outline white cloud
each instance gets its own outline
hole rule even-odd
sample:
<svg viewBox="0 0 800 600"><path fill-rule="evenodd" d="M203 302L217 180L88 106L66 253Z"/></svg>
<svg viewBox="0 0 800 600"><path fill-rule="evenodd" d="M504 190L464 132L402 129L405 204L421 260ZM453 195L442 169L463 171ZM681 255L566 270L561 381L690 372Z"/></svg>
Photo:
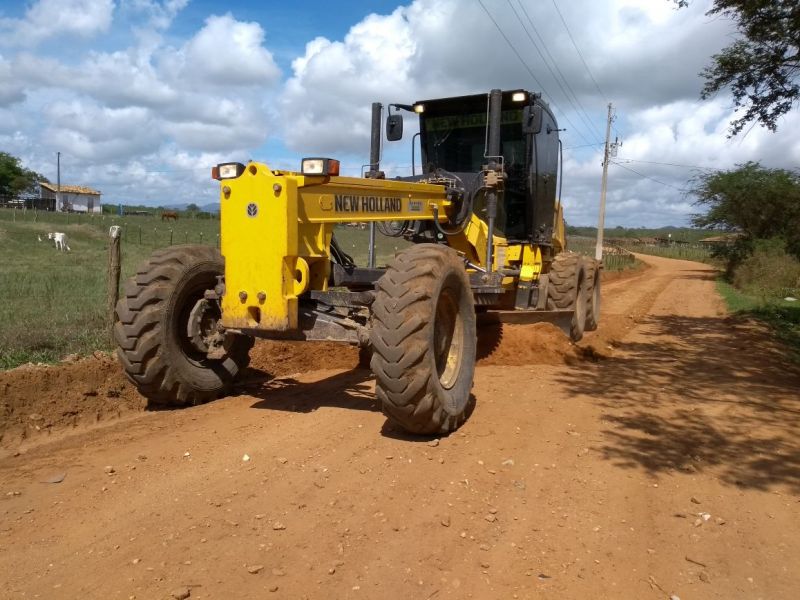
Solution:
<svg viewBox="0 0 800 600"><path fill-rule="evenodd" d="M120 0L120 10L124 12L129 12L133 14L144 14L147 18L147 27L158 30L164 30L168 28L177 15L189 2L189 0L167 0L160 2L153 0Z"/></svg>
<svg viewBox="0 0 800 600"><path fill-rule="evenodd" d="M597 142L605 128L606 102L613 101L619 113L614 132L624 137L618 165L611 166L608 202L608 223L635 225L683 222L693 208L683 191L692 169L650 163L669 163L728 169L738 162L757 159L772 167L800 165L800 142L789 133L800 129L798 112L786 117L777 135L757 127L744 137L726 139L732 108L726 95L703 103L697 98L703 82L697 75L713 54L731 41L731 22L703 16L712 0L700 0L677 12L669 0L606 0L557 3L603 94L598 92L551 2L484 0L484 4L525 61L524 67L478 3L449 0L415 0L384 15L372 14L354 23L342 38L297 39L295 48L270 47L269 20L238 20L236 2L222 5L232 13L209 16L189 34L172 26L188 0L120 0L113 2L68 1L40 0L19 19L0 19L0 44L7 44L0 59L0 145L22 156L33 169L48 167L57 149L78 179L130 198L138 193L163 203L158 191L168 182L201 197L210 192L207 164L258 155L271 164L296 166L298 155L325 154L347 159L342 168L349 174L357 173L369 152L370 104L420 100L519 87L546 92L558 117L566 149ZM570 223L595 223L600 183L600 146L565 151L563 193ZM385 145L384 167L399 175L408 167L414 117L407 115L405 142ZM540 36L587 115L570 104L528 38ZM71 51L68 58L52 51L58 40L96 35L108 31L89 52ZM274 56L292 58L290 72L282 74ZM279 156L270 156L263 143L277 140ZM176 168L180 174L157 173Z"/></svg>
<svg viewBox="0 0 800 600"><path fill-rule="evenodd" d="M126 47L112 46L106 51L97 49L65 58L59 54L27 49L0 55L0 147L21 157L27 166L51 176L53 155L60 150L68 181L95 186L104 191L111 202L115 196L130 201L177 202L185 194L208 201L212 189L208 177L210 165L232 156L245 156L267 139L272 113L266 105L268 96L279 83L280 71L265 44L265 34L259 23L238 21L232 15L209 16L198 30L182 39L167 35L166 31L186 0L129 0L121 3L119 14L127 19L124 32L133 43ZM168 184L179 189L178 198L165 199L161 190ZM4 20L5 25L23 27L21 21ZM171 169L177 169L177 174L165 174ZM38 11L50 6L41 4Z"/></svg>
<svg viewBox="0 0 800 600"><path fill-rule="evenodd" d="M177 52L165 55L163 61L176 75L186 81L202 87L215 86L227 87L232 86L267 86L276 82L280 76L280 71L275 63L272 55L264 46L264 31L258 23L237 21L228 13L223 16L212 16L207 19L203 28Z"/></svg>
<svg viewBox="0 0 800 600"><path fill-rule="evenodd" d="M57 101L45 107L44 115L49 124L44 134L52 144L71 156L93 162L107 162L127 158L133 154L148 154L156 151L162 142L158 121L149 110L141 107L110 108L75 100L67 102Z"/></svg>
<svg viewBox="0 0 800 600"><path fill-rule="evenodd" d="M23 19L0 18L0 44L7 45L33 46L47 39L57 36L75 36L88 38L108 30L111 24L114 5L113 0L40 0L29 7Z"/></svg>
<svg viewBox="0 0 800 600"><path fill-rule="evenodd" d="M11 64L0 55L0 107L4 107L21 102L25 99L24 87L16 80L13 73Z"/></svg>

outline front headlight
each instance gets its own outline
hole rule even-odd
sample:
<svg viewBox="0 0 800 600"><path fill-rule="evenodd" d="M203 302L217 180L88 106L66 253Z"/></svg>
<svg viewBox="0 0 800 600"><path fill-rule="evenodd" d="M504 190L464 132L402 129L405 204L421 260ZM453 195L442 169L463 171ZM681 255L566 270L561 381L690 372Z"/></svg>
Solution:
<svg viewBox="0 0 800 600"><path fill-rule="evenodd" d="M338 160L327 158L303 158L301 164L301 174L306 175L337 176L339 175L340 164Z"/></svg>
<svg viewBox="0 0 800 600"><path fill-rule="evenodd" d="M238 163L221 163L212 168L212 178L217 180L237 178L245 171L245 165Z"/></svg>

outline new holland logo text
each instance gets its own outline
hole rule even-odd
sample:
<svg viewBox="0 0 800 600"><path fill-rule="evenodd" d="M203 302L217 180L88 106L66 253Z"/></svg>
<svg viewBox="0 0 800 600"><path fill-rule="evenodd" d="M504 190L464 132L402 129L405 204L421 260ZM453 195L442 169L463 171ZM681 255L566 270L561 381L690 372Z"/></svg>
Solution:
<svg viewBox="0 0 800 600"><path fill-rule="evenodd" d="M402 203L401 198L393 197L359 196L347 195L335 195L335 212L362 212L379 213L400 212L402 209Z"/></svg>

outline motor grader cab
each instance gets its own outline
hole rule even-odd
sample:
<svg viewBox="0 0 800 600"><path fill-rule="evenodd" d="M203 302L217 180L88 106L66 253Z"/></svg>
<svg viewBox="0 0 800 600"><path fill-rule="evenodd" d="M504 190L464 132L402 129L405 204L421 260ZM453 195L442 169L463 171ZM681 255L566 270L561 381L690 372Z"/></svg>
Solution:
<svg viewBox="0 0 800 600"><path fill-rule="evenodd" d="M390 105L386 126L387 140L402 139L403 110L419 114L422 174L387 180L379 166L382 129L380 105L373 105L372 139L369 170L364 177L340 177L338 161L330 158L304 158L299 172L275 170L262 163L222 163L211 170L220 185L221 252L206 246L175 246L156 251L126 284L116 310L115 336L123 369L144 395L159 404L189 404L209 400L225 392L248 363L248 354L255 338L340 341L364 348L376 378L376 394L386 415L410 433L445 434L459 426L470 412L479 312L482 321L555 322L575 340L597 325L599 314L599 269L595 261L565 251L563 219L557 193L560 146L555 118L540 97L529 92L492 90L489 94ZM397 253L387 266L357 265L335 240L335 225L354 221L374 224L381 233L415 242Z"/></svg>

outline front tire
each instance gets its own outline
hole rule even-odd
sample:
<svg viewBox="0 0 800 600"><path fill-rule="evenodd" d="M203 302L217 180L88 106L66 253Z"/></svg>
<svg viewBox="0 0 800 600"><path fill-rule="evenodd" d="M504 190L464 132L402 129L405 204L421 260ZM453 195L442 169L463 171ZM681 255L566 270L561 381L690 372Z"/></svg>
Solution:
<svg viewBox="0 0 800 600"><path fill-rule="evenodd" d="M165 405L198 404L218 397L228 390L236 377L249 364L249 351L255 341L247 336L227 335L224 345L225 351L221 359L209 359L186 332L193 309L206 291L215 287L218 276L224 274L224 263L219 251L209 246L185 245L157 250L125 284L123 294L116 306L117 321L114 327L114 335L118 348L117 353L127 376L151 403ZM213 305L202 317L210 323L205 327L212 328L219 317L218 309Z"/></svg>
<svg viewBox="0 0 800 600"><path fill-rule="evenodd" d="M397 254L378 283L376 299L373 305L373 325L370 336L373 352L371 367L376 376L376 393L388 418L409 432L417 434L443 434L454 430L466 419L471 408L471 393L476 357L476 322L473 297L463 263L451 248L435 244L419 244Z"/></svg>

